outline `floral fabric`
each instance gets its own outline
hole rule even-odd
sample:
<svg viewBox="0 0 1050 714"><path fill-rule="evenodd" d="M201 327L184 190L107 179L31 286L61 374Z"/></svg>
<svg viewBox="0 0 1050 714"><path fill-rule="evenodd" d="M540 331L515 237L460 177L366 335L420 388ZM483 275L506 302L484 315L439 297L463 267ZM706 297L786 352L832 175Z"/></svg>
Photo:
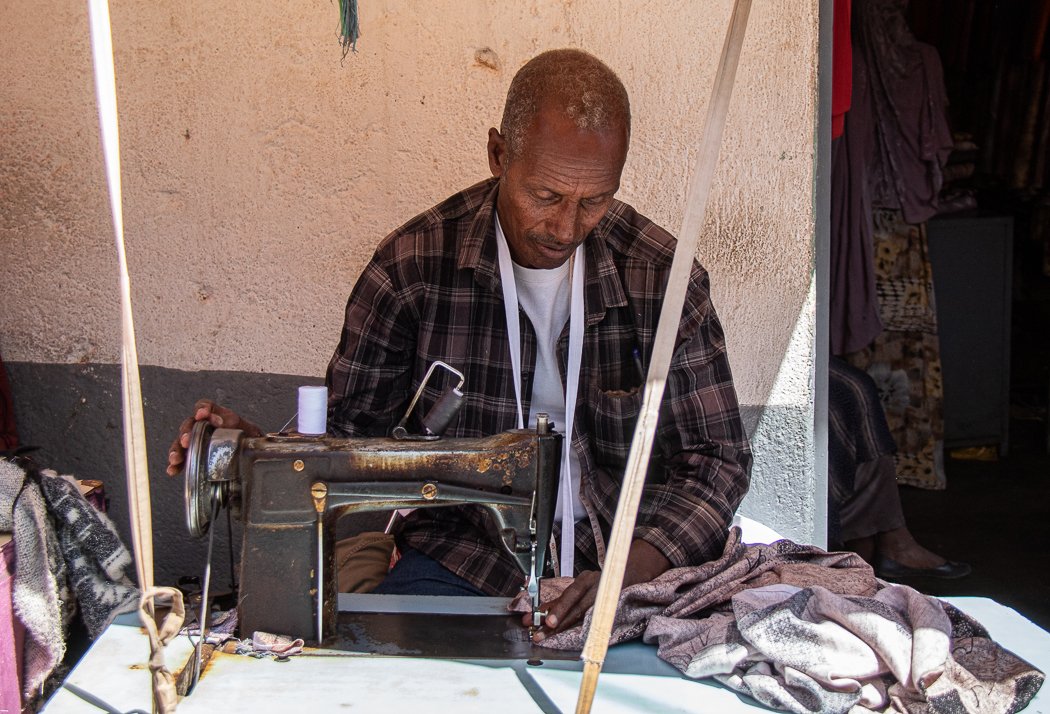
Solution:
<svg viewBox="0 0 1050 714"><path fill-rule="evenodd" d="M884 331L869 346L848 356L848 361L869 373L876 382L889 426L898 447L896 458L898 483L930 489L944 489L946 484L943 460L943 388L934 294L925 223L911 224L905 222L900 211L879 209L874 212L874 230L876 285Z"/></svg>

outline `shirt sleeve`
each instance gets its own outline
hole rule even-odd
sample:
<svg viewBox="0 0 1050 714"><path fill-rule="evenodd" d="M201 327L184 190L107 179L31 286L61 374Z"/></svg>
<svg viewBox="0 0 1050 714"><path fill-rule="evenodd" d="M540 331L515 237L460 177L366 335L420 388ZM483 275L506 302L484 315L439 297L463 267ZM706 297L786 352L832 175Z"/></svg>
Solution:
<svg viewBox="0 0 1050 714"><path fill-rule="evenodd" d="M367 264L348 300L340 341L327 369L329 433L335 436L386 436L402 415L399 410L406 402L410 386L412 357L417 321L409 304L396 289L394 283L377 257Z"/></svg>
<svg viewBox="0 0 1050 714"><path fill-rule="evenodd" d="M668 377L653 452L653 464L640 507L634 536L658 548L676 567L699 564L720 556L732 517L748 489L752 456L740 417L740 412L726 351L724 334L710 299L707 273L695 261Z"/></svg>

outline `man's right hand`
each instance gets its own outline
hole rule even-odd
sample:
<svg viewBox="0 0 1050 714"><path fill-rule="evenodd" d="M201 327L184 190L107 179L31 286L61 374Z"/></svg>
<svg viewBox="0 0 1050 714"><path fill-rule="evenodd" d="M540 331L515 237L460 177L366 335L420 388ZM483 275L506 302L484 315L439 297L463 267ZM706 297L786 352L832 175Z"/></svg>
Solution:
<svg viewBox="0 0 1050 714"><path fill-rule="evenodd" d="M199 421L208 421L213 427L222 428L241 429L247 437L257 437L263 435L261 429L254 424L244 419L231 410L223 407L207 399L201 399L195 405L195 413L181 423L178 435L170 447L166 472L170 476L175 476L182 470L186 451L189 445L190 433L195 423Z"/></svg>

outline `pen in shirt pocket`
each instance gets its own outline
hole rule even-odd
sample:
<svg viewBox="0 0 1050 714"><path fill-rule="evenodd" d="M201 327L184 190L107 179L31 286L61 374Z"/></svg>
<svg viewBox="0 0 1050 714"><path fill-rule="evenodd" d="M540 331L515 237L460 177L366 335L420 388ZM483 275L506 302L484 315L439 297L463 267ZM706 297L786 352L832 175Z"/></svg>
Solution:
<svg viewBox="0 0 1050 714"><path fill-rule="evenodd" d="M636 345L632 351L633 360L640 380L644 384L646 380L646 373L643 366L640 350Z"/></svg>

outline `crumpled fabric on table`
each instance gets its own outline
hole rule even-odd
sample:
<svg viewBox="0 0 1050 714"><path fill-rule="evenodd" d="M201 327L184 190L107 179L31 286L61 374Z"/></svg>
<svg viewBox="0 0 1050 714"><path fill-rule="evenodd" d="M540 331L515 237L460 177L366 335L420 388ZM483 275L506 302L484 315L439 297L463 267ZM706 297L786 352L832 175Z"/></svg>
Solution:
<svg viewBox="0 0 1050 714"><path fill-rule="evenodd" d="M305 643L304 639L257 631L249 638L240 639L235 636L238 623L238 612L236 608L225 611L210 612L208 629L205 638L205 643L220 647L226 653L252 656L258 658L269 656L282 660L302 653ZM200 636L199 622L183 627L182 634L192 637Z"/></svg>
<svg viewBox="0 0 1050 714"><path fill-rule="evenodd" d="M267 656L272 656L279 661L284 661L291 657L302 653L305 642L300 638L294 638L260 631L256 631L250 639L240 640L233 651L237 654L246 655L261 658Z"/></svg>
<svg viewBox="0 0 1050 714"><path fill-rule="evenodd" d="M73 478L48 470L24 469L19 465L0 458L0 529L13 531L16 551L16 567L12 600L15 611L27 634L23 650L23 698L31 702L65 655L67 627L78 610L90 636L95 639L110 624L116 615L135 610L140 594L130 580L134 562L108 517L98 511L85 500Z"/></svg>
<svg viewBox="0 0 1050 714"><path fill-rule="evenodd" d="M650 582L628 587L621 593L610 645L640 637L658 647L658 655L692 678L710 677L773 708L795 712L897 711L916 712L1013 712L1027 704L1043 684L1043 673L995 643L981 625L952 606L901 585L891 585L875 578L869 565L853 553L832 553L784 540L768 545L742 545L739 528L732 528L722 558L700 566L673 569ZM546 638L540 646L558 649L582 649L590 623L590 612L583 625ZM570 580L559 578L540 582L545 603L565 588Z"/></svg>
<svg viewBox="0 0 1050 714"><path fill-rule="evenodd" d="M783 585L743 591L732 597L732 611L693 621L685 629L680 620L654 617L646 631L645 641L658 644L661 656L693 678L711 677L772 707L794 712L878 711L923 712L1010 712L1030 701L1042 684L1044 674L993 642L984 628L954 607L905 586L887 585L872 597L840 596L819 586L804 589Z"/></svg>
<svg viewBox="0 0 1050 714"><path fill-rule="evenodd" d="M238 615L236 607L225 611L214 611L209 614L209 622L204 643L218 646L231 639L236 639L235 634L238 623ZM200 636L200 623L196 621L183 628L181 634L192 637Z"/></svg>

